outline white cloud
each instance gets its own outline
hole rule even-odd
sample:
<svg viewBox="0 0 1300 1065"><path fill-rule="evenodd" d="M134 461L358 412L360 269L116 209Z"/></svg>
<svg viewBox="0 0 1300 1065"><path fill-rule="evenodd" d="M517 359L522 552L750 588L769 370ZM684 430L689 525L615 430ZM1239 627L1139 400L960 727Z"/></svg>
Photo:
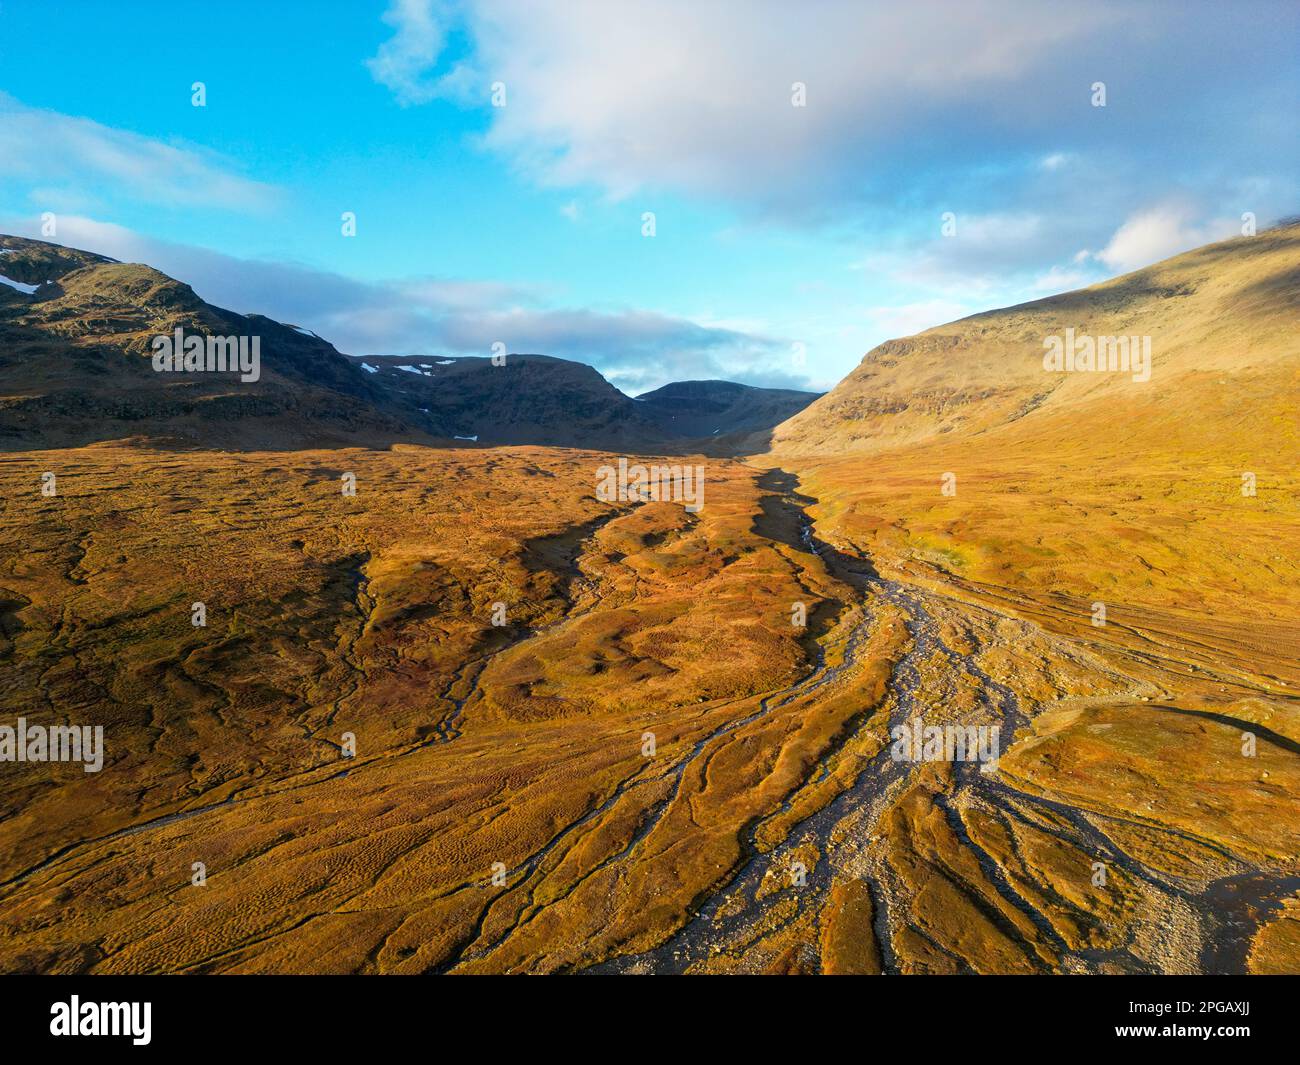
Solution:
<svg viewBox="0 0 1300 1065"><path fill-rule="evenodd" d="M969 315L977 309L964 304L942 299L933 299L896 306L882 306L869 308L864 312L874 329L892 338L909 336Z"/></svg>
<svg viewBox="0 0 1300 1065"><path fill-rule="evenodd" d="M1134 214L1121 225L1107 244L1095 257L1112 269L1122 272L1132 271L1192 248L1239 234L1239 224L1227 219L1217 219L1198 224L1194 219L1194 208L1187 203L1166 203Z"/></svg>
<svg viewBox="0 0 1300 1065"><path fill-rule="evenodd" d="M867 274L872 280L909 285L921 293L945 294L950 300L955 296L965 304L977 304L1013 283L1017 276L1035 271L1055 259L1054 247L1060 239L1055 220L1031 212L975 214L957 213L955 234L942 236L940 212L934 212L928 234L920 239L916 234L884 241L849 267Z"/></svg>
<svg viewBox="0 0 1300 1065"><path fill-rule="evenodd" d="M136 133L107 127L91 120L26 106L0 91L0 176L16 177L32 183L57 183L54 195L65 189L70 197L83 197L77 186L83 182L91 188L107 183L120 193L142 201L171 206L206 206L242 210L263 209L275 201L274 188L236 175L224 159L203 149L171 145Z"/></svg>
<svg viewBox="0 0 1300 1065"><path fill-rule="evenodd" d="M506 282L435 279L415 279L392 283L393 289L413 306L435 307L457 312L478 311L505 306L537 303L548 290L544 285L519 285Z"/></svg>
<svg viewBox="0 0 1300 1065"><path fill-rule="evenodd" d="M1069 270L1056 265L1035 279L1032 286L1037 293L1055 294L1087 286L1097 279L1080 270Z"/></svg>
<svg viewBox="0 0 1300 1065"><path fill-rule="evenodd" d="M510 105L495 109L485 143L507 154L542 182L570 185L594 184L619 197L645 187L673 187L709 194L738 194L798 209L798 200L836 184L842 194L870 184L873 155L884 145L907 143L913 122L942 113L953 127L983 97L980 115L997 112L997 100L1016 96L1021 111L1042 94L1028 91L1035 73L1052 63L1057 48L1080 44L1099 29L1145 19L1107 3L1046 8L1026 0L970 0L960 5L826 4L807 9L778 0L567 0L562 5L515 0L466 5L460 14L475 44L474 54L447 75L435 76L448 11L434 0L402 0L384 16L396 31L371 63L371 70L407 104L441 96L485 99L491 82L505 82ZM792 83L807 85L807 107L791 106Z"/></svg>
<svg viewBox="0 0 1300 1065"><path fill-rule="evenodd" d="M367 66L375 80L389 88L403 106L428 102L444 91L440 81L429 76L443 47L448 16L444 5L433 0L394 0L383 16L383 21L394 28L394 36L381 45L376 55L367 61Z"/></svg>
<svg viewBox="0 0 1300 1065"><path fill-rule="evenodd" d="M59 218L59 242L124 261L145 263L191 286L206 302L241 313L259 313L288 324L306 327L346 353L358 355L488 355L498 339L514 352L541 353L590 363L621 387L644 390L684 377L720 377L758 385L808 387L806 378L786 373L790 341L638 308L558 308L545 305L548 286L460 279L407 278L374 284L292 263L234 258L208 249L159 241L114 224L68 214ZM0 229L39 239L38 227L29 220L0 220Z"/></svg>

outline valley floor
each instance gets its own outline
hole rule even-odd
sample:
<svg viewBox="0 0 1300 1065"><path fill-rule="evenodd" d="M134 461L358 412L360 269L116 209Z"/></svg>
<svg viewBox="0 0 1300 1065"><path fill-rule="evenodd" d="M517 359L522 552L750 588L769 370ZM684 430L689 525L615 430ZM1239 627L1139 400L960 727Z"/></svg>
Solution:
<svg viewBox="0 0 1300 1065"><path fill-rule="evenodd" d="M108 445L0 457L0 667L5 719L104 725L107 755L100 774L67 764L5 763L0 778L0 970L51 972L822 972L826 973L1277 972L1300 970L1300 679L1288 621L1198 615L1154 594L1144 608L1112 602L1106 626L1090 624L1091 591L1054 596L1032 580L996 582L940 552L905 548L842 501L809 496L824 476L709 458L706 507L694 515L671 503L601 504L592 494L603 455L559 449L336 451L244 454ZM899 760L894 731L917 723L989 729L996 761ZM40 495L45 471L57 473L58 495Z"/></svg>

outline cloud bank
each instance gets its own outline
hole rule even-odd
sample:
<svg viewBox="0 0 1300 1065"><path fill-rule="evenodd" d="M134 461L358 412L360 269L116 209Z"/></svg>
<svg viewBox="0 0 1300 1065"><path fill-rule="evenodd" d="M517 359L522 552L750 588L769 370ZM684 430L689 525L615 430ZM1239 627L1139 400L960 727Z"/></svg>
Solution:
<svg viewBox="0 0 1300 1065"><path fill-rule="evenodd" d="M855 241L919 277L958 279L973 295L1018 271L1041 289L1090 274L1070 267L1080 250L1102 248L1093 268L1131 269L1223 231L1222 219L1252 210L1262 221L1293 212L1300 189L1293 123L1295 62L1290 43L1300 31L1300 9L1282 0L1166 5L1099 2L1071 5L992 0L788 4L779 0L567 0L561 5L519 0L401 0L384 16L395 31L371 67L403 102L441 97L483 108L489 124L480 142L539 185L596 189L615 199L674 193L721 203L748 217L813 228ZM937 244L939 215L948 210L963 220L961 240ZM1177 225L1151 220L1172 196L1192 207ZM467 56L455 60L437 45L453 30L473 42ZM488 107L490 85L506 85L508 106ZM1113 249L1105 244L1121 223L1145 229L1129 231ZM1106 84L1106 106L1093 106L1097 82ZM1179 240L1157 240L1150 227L1181 235ZM796 84L806 105L794 106Z"/></svg>
<svg viewBox="0 0 1300 1065"><path fill-rule="evenodd" d="M247 179L233 172L229 164L218 155L203 149L168 144L142 135L102 125L92 120L25 106L10 95L0 91L0 176L59 186L74 182L92 188L99 184L109 184L113 190L141 202L182 207L203 206L245 211L263 210L274 203L278 194L272 186Z"/></svg>

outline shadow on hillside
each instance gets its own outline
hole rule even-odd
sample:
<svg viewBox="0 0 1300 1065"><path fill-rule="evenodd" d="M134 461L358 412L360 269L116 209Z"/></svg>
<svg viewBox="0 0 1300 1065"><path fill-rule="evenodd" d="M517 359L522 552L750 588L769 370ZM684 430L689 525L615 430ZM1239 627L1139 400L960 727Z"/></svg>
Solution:
<svg viewBox="0 0 1300 1065"><path fill-rule="evenodd" d="M681 457L702 455L721 458L762 450L761 431L698 439L643 432L628 426L597 428L565 425L562 412L551 425L505 425L495 437L490 427L479 431L479 440L456 440L443 415L389 405L387 396L340 373L338 360L319 357L319 340L301 336L275 322L258 320L257 333L264 336L260 381L243 385L222 374L157 375L147 354L112 343L75 343L22 319L30 304L15 292L12 299L0 291L0 373L6 397L0 405L0 454L63 449L115 442L160 450L289 451L353 448L388 450L398 444L471 451L502 447L538 447L601 452L612 455ZM126 325L110 317L98 324L110 332Z"/></svg>
<svg viewBox="0 0 1300 1065"><path fill-rule="evenodd" d="M178 397L166 403L162 411L143 412L133 407L131 397L69 389L21 398L0 413L0 453L19 453L76 448L95 444L118 443L161 450L215 450L239 452L285 452L355 448L389 450L397 444L461 451L490 451L513 446L646 458L733 458L764 453L773 433L747 434L743 446L712 440L674 440L618 441L574 438L556 441L552 433L538 440L521 433L506 441L479 440L467 441L436 435L409 425L398 429L348 425L365 417L329 417L300 413L284 416L279 411L259 416L254 410L266 400L258 397L226 396ZM107 410L127 411L128 417L112 417Z"/></svg>

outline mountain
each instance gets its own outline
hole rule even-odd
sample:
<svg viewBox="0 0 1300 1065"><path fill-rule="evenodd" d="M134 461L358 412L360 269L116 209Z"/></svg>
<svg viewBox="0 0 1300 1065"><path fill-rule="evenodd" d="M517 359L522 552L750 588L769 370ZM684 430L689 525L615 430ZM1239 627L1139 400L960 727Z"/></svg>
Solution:
<svg viewBox="0 0 1300 1065"><path fill-rule="evenodd" d="M775 453L816 455L879 451L942 437L964 438L1017 424L1025 433L1059 424L1071 432L1095 434L1123 422L1127 436L1137 432L1158 441L1167 430L1182 435L1192 423L1208 426L1223 408L1223 374L1262 397L1284 397L1294 386L1295 326L1300 313L1300 225L1293 224L1204 247L1085 289L973 316L879 345L833 390L775 429L771 446ZM1067 329L1076 337L1150 337L1152 359L1149 381L1135 381L1132 373L1044 371L1045 338L1066 336Z"/></svg>
<svg viewBox="0 0 1300 1065"><path fill-rule="evenodd" d="M434 435L494 445L528 444L609 449L652 449L670 446L675 437L642 411L638 405L586 364L535 354L508 354L498 366L488 357L368 357L351 360L386 398L389 407L401 411L404 418Z"/></svg>
<svg viewBox="0 0 1300 1065"><path fill-rule="evenodd" d="M819 393L783 389L759 388L728 381L710 380L671 383L637 397L637 402L644 404L643 411L670 435L700 438L769 429L792 417L819 397Z"/></svg>
<svg viewBox="0 0 1300 1065"><path fill-rule="evenodd" d="M13 236L0 236L0 372L6 385L0 405L0 441L9 446L65 446L136 435L149 435L233 447L279 447L350 442L411 433L395 411L384 409L384 397L332 345L311 334L258 315L242 315L206 304L189 286L145 265L122 263L97 255ZM179 328L182 336L258 337L259 379L245 382L235 373L159 373L152 364L154 337L174 338Z"/></svg>
<svg viewBox="0 0 1300 1065"><path fill-rule="evenodd" d="M664 387L639 402L624 395L589 365L536 354L509 354L500 366L488 358L349 357L311 331L254 314L243 315L207 304L187 285L145 265L120 263L107 257L39 241L0 234L0 370L6 387L0 401L0 447L72 446L139 435L230 448L284 448L454 440L496 445L539 445L646 451L681 451L696 437L774 426L814 397L808 394L762 389L726 382L692 382ZM153 363L155 338L177 336L256 338L261 365L254 381L232 372L156 372Z"/></svg>

